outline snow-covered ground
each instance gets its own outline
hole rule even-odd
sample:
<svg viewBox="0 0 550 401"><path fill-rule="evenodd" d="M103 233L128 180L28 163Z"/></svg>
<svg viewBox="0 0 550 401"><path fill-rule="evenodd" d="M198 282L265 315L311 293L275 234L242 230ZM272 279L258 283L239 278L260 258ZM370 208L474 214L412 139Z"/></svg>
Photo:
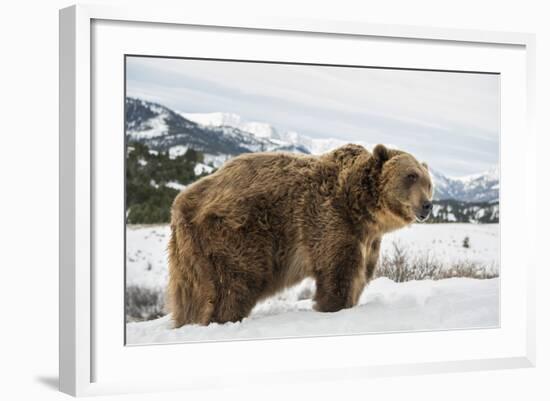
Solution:
<svg viewBox="0 0 550 401"><path fill-rule="evenodd" d="M372 281L362 295L358 306L348 310L326 314L313 311L311 298L315 290L314 281L309 279L258 304L248 318L239 323L213 324L206 327L196 326L186 326L179 329L171 329L169 315L152 321L127 324L127 341L132 344L304 336L397 331L493 327L499 324L499 279L452 278L434 281L427 280L396 283L386 278L379 278ZM489 225L463 224L416 224L385 236L382 245L382 254L390 257L396 243L405 250L409 256L427 255L448 265L462 261L479 263L497 272L499 268L499 224ZM163 291L168 280L166 257L166 247L169 236L169 225L127 226L127 285ZM463 247L464 237L469 237L470 248Z"/></svg>
<svg viewBox="0 0 550 401"><path fill-rule="evenodd" d="M386 278L379 278L371 282L363 293L356 307L333 313L322 313L312 310L312 301L308 298L314 285L311 280L306 280L291 292L265 301L257 305L249 317L238 323L212 324L207 326L189 325L176 329L172 328L169 315L152 321L127 324L127 344L147 344L177 342L273 338L406 331L436 330L497 327L499 323L499 278L483 280L464 278L454 278L435 281L429 280L396 283Z"/></svg>
<svg viewBox="0 0 550 401"><path fill-rule="evenodd" d="M489 267L493 267L498 273L500 248L499 224L443 223L445 224L415 224L388 234L383 237L382 244L382 253L392 253L393 243L400 244L410 252L416 255L428 254L435 259L450 265L455 262L466 261L479 263ZM462 246L465 237L469 238L469 249Z"/></svg>

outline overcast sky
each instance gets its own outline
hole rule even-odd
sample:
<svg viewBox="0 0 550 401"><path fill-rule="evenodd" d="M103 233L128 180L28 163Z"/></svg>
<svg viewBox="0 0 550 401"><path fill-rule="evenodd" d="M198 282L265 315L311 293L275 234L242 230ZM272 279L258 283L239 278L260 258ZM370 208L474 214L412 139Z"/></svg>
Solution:
<svg viewBox="0 0 550 401"><path fill-rule="evenodd" d="M127 57L127 95L155 101L181 112L230 112L240 114L244 120L266 122L280 130L293 130L312 137L339 138L344 140L391 144L410 152L436 169L451 176L459 176L483 171L497 165L499 150L499 79L497 75L340 67L312 66L157 58Z"/></svg>

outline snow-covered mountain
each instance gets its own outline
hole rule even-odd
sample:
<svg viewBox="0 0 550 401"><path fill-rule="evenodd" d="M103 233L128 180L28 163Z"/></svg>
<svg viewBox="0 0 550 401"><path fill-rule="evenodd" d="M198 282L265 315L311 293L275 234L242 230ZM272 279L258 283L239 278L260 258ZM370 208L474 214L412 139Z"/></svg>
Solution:
<svg viewBox="0 0 550 401"><path fill-rule="evenodd" d="M497 166L491 169L482 173L457 178L449 177L437 171L431 171L435 192L434 199L453 199L466 202L496 202L499 198L499 170Z"/></svg>
<svg viewBox="0 0 550 401"><path fill-rule="evenodd" d="M177 112L159 104L135 98L126 98L126 132L130 140L143 143L153 150L167 151L174 156L184 153L189 147L202 152L206 163L218 167L228 159L242 153L265 151L286 151L307 154L322 154L349 142L334 138L314 138L291 131L279 130L268 123L249 121L234 113L193 113ZM488 171L464 177L450 177L438 171L431 170L435 191L434 198L438 200L446 200L450 199L465 202L499 202L499 171L496 167ZM373 145L362 142L355 142L371 149Z"/></svg>
<svg viewBox="0 0 550 401"><path fill-rule="evenodd" d="M333 138L312 138L308 136L299 134L295 131L280 131L268 123L244 120L239 114L231 113L214 112L212 113L179 113L184 117L189 120L208 128L215 128L230 127L251 133L257 137L271 140L277 142L286 144L301 149L306 149L308 154L321 154L348 143L349 141ZM355 142L369 148L372 146L364 142Z"/></svg>
<svg viewBox="0 0 550 401"><path fill-rule="evenodd" d="M232 113L215 112L211 113L187 113L179 112L183 117L189 120L206 127L221 127L225 126L230 127L237 128L243 131L251 133L260 138L281 139L278 135L276 129L267 123L245 121L238 114Z"/></svg>
<svg viewBox="0 0 550 401"><path fill-rule="evenodd" d="M257 136L253 133L229 125L213 126L205 126L190 120L168 108L159 104L133 98L126 98L126 133L129 140L140 142L157 151L166 151L176 154L182 149L192 148L202 152L207 155L218 156L228 155L233 156L244 153L263 151L284 151L304 153L310 153L307 149L295 144L279 140Z"/></svg>

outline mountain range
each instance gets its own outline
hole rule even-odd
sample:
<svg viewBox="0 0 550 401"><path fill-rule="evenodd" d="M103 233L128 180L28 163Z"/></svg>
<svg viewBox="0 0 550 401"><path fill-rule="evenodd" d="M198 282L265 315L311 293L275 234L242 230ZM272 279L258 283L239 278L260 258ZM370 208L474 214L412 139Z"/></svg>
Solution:
<svg viewBox="0 0 550 401"><path fill-rule="evenodd" d="M248 121L237 114L217 112L211 113L195 113L179 112L159 104L128 96L126 100L126 133L129 140L145 144L152 150L165 151L174 156L180 155L190 148L204 153L204 162L218 168L225 160L242 153L265 151L283 151L307 154L321 154L349 142L340 139L332 138L314 138L291 131L282 131L267 123ZM434 184L434 200L453 200L461 202L484 202L498 204L499 194L499 171L497 166L487 171L463 177L451 177L441 172L431 169L431 173ZM371 150L373 145L367 142L355 142Z"/></svg>

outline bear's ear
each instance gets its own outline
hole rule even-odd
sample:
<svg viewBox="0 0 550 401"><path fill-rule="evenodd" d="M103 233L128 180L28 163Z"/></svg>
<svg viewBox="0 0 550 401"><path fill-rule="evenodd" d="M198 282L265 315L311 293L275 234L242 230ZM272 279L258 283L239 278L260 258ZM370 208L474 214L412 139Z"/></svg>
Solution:
<svg viewBox="0 0 550 401"><path fill-rule="evenodd" d="M376 159L382 163L386 162L390 157L389 151L384 145L380 144L377 144L379 145L376 145L373 151L373 154Z"/></svg>
<svg viewBox="0 0 550 401"><path fill-rule="evenodd" d="M429 170L429 168L426 162L422 162L421 165L427 170Z"/></svg>

